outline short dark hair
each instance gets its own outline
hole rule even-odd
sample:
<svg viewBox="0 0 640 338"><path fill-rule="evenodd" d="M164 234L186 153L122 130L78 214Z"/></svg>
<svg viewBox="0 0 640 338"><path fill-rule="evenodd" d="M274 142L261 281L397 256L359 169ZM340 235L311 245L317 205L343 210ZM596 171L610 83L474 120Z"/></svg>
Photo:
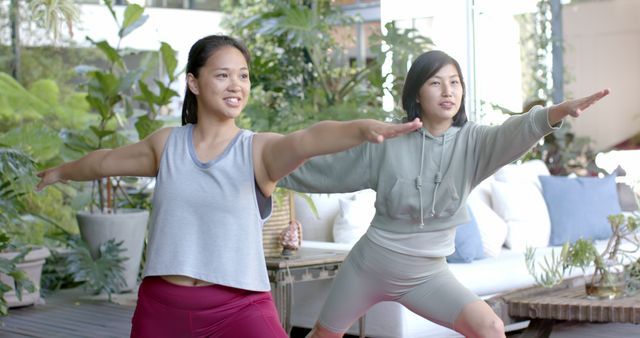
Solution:
<svg viewBox="0 0 640 338"><path fill-rule="evenodd" d="M250 54L246 47L240 41L225 35L211 35L200 39L190 48L186 70L186 74L190 73L197 78L200 70L206 63L209 57L220 48L228 46L238 49L243 55L248 65L250 64ZM195 95L189 88L188 83L186 87L184 100L182 108L182 126L190 123L194 124L197 123L197 100Z"/></svg>
<svg viewBox="0 0 640 338"><path fill-rule="evenodd" d="M409 70L404 84L402 96L402 105L407 114L408 122L422 115L422 110L420 104L416 101L420 89L427 80L432 77L443 67L447 65L454 65L458 72L461 85L463 89L463 94L460 108L453 118L453 126L462 126L467 122L467 118L465 104L465 86L460 65L456 60L444 52L437 50L432 50L422 54L414 61Z"/></svg>

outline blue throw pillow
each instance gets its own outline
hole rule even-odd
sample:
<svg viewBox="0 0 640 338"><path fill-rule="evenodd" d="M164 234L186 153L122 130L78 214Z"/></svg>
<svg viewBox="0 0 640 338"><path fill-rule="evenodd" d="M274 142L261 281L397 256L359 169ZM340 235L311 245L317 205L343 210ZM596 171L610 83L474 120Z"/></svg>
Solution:
<svg viewBox="0 0 640 338"><path fill-rule="evenodd" d="M446 258L448 263L469 263L476 259L484 258L483 247L481 238L477 223L470 209L467 206L467 210L471 219L469 222L458 226L456 230L455 243L455 252Z"/></svg>
<svg viewBox="0 0 640 338"><path fill-rule="evenodd" d="M581 238L588 239L608 239L612 233L607 217L621 212L614 174L603 178L589 177L570 178L562 176L539 176L545 201L548 208L551 224L550 245L563 245L566 241L573 242Z"/></svg>

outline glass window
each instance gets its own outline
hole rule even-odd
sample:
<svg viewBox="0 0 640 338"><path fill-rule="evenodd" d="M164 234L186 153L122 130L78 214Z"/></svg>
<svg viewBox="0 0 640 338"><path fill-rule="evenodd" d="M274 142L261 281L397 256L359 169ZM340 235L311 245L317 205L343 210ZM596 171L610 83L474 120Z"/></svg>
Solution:
<svg viewBox="0 0 640 338"><path fill-rule="evenodd" d="M501 0L478 0L476 4L475 19L475 47L474 52L475 60L476 94L479 105L478 116L484 123L500 123L509 116L502 111L522 112L525 107L536 95L533 82L535 77L542 80L551 72L551 53L537 60L538 64L533 66L531 57L536 55L536 44L540 43L532 32L537 0L528 0L516 2Z"/></svg>
<svg viewBox="0 0 640 338"><path fill-rule="evenodd" d="M347 27L335 27L333 30L334 37L339 44L345 49L347 60L351 65L363 65L371 59L371 52L369 44L369 37L374 34L380 35L381 33L380 22L366 22Z"/></svg>
<svg viewBox="0 0 640 338"><path fill-rule="evenodd" d="M193 9L202 10L206 10L219 11L222 9L221 6L221 0L214 0L216 1L208 0L191 0L191 8Z"/></svg>
<svg viewBox="0 0 640 338"><path fill-rule="evenodd" d="M147 0L147 6L152 7L173 8L188 8L188 5L189 1L187 0Z"/></svg>
<svg viewBox="0 0 640 338"><path fill-rule="evenodd" d="M221 10L221 0L146 0L146 5L150 7L171 8L179 8L201 10L208 10L217 11Z"/></svg>
<svg viewBox="0 0 640 338"><path fill-rule="evenodd" d="M401 20L395 20L396 27L404 29L415 29L420 36L429 37L433 36L433 27L434 17L418 17L416 18L407 19Z"/></svg>

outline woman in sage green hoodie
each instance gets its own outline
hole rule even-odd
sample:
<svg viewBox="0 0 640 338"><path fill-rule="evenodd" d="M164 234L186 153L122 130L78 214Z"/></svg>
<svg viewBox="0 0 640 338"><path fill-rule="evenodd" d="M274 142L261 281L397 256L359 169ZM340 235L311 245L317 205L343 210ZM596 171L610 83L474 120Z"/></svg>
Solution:
<svg viewBox="0 0 640 338"><path fill-rule="evenodd" d="M397 301L416 313L434 322L455 330L468 337L504 337L504 325L488 305L456 280L448 268L445 257L454 252L455 227L470 220L465 204L468 194L477 184L503 166L519 158L545 135L560 127L562 119L568 115L576 117L610 92L606 89L580 99L570 100L545 108L538 106L523 114L511 117L500 126L486 126L467 121L464 103L465 88L461 70L457 61L442 51L429 51L418 57L409 70L403 91L402 102L409 121L419 116L423 123L422 129L380 144L367 143L340 153L313 158L280 182L280 186L303 192L350 192L369 188L377 191L376 213L368 230L349 253L336 278L311 337L341 337L354 321L375 304L382 301Z"/></svg>

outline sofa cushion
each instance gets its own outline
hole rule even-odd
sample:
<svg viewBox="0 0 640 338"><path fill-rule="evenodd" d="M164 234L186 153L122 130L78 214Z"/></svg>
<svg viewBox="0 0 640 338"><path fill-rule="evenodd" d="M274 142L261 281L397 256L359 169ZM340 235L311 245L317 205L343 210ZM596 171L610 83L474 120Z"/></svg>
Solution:
<svg viewBox="0 0 640 338"><path fill-rule="evenodd" d="M471 220L467 223L460 225L456 228L455 243L455 252L446 258L448 263L469 263L474 260L484 258L483 247L482 241L475 218L472 211L468 207L468 210Z"/></svg>
<svg viewBox="0 0 640 338"><path fill-rule="evenodd" d="M493 175L482 182L472 190L467 199L467 203L476 221L482 242L484 257L495 257L499 255L505 241L508 231L508 227L505 221L492 209L491 194L491 185L494 180Z"/></svg>
<svg viewBox="0 0 640 338"><path fill-rule="evenodd" d="M623 182L617 182L617 192L619 197L619 201L622 211L636 211L640 209L638 198L636 194L631 186Z"/></svg>
<svg viewBox="0 0 640 338"><path fill-rule="evenodd" d="M551 229L551 224L549 215L545 201L541 192L533 182L524 180L520 181L503 182L496 180L492 186L492 198L495 212L508 224L508 232L505 245L513 251L524 252L527 246L532 247L544 247L548 246Z"/></svg>
<svg viewBox="0 0 640 338"><path fill-rule="evenodd" d="M607 219L609 215L621 213L616 187L615 175L610 175L603 178L591 177L581 177L573 178L558 176L540 176L544 198L548 208L551 221L551 230L550 245L560 245L567 241L573 242L580 238L591 239L605 239L611 235L611 229Z"/></svg>
<svg viewBox="0 0 640 338"><path fill-rule="evenodd" d="M353 195L353 193L335 194L323 194L317 193L307 194L313 202L313 203L319 215L315 215L306 200L296 193L294 195L296 218L302 225L303 239L318 241L333 241L332 227L337 214L339 210L339 199Z"/></svg>
<svg viewBox="0 0 640 338"><path fill-rule="evenodd" d="M361 236L365 234L375 214L375 201L376 193L372 190L364 190L339 200L339 211L335 219L333 226L333 238L336 243L345 243L353 245L359 240Z"/></svg>
<svg viewBox="0 0 640 338"><path fill-rule="evenodd" d="M497 171L494 175L495 180L503 182L513 182L532 183L541 191L541 185L538 177L542 175L546 176L550 175L548 168L542 160L531 160L518 164L510 164L503 167Z"/></svg>
<svg viewBox="0 0 640 338"><path fill-rule="evenodd" d="M546 205L543 198L539 176L546 176L550 174L546 164L540 160L532 160L517 164L510 164L503 167L494 174L495 180L492 184L492 202L494 211L508 224L508 232L505 242L505 246L519 252L524 252L526 246L541 247L548 245L551 225Z"/></svg>

